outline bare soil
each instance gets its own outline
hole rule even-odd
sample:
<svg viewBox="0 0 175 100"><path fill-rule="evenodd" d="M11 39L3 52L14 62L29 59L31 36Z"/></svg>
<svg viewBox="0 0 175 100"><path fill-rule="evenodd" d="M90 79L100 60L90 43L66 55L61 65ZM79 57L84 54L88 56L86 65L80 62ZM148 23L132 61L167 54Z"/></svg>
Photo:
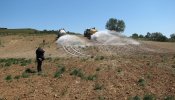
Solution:
<svg viewBox="0 0 175 100"><path fill-rule="evenodd" d="M25 66L14 64L10 66L0 66L0 99L9 100L77 100L126 100L130 99L135 96L139 96L142 98L147 94L151 94L158 100L163 100L167 96L175 96L175 43L161 42L139 41L141 44L138 46L129 45L125 46L107 46L106 48L102 47L90 47L85 50L85 53L92 55L89 57L78 57L72 56L66 52L65 52L63 48L55 43L55 35L24 36L19 36L16 35L12 36L6 36L0 37L1 42L0 49L0 59L9 58L21 58L32 59L32 63ZM18 76L22 76L22 73L28 68L36 71L35 55L35 51L38 46L43 43L43 40L45 40L45 44L44 49L46 52L45 56L47 58L44 62L42 67L43 71L41 74L35 73L29 73L29 77L27 78L20 77L18 80L13 77ZM58 66L64 66L65 70L59 78L54 76L55 72L61 68ZM74 69L81 69L82 76L70 75ZM91 75L91 76L95 75L97 77L91 79L86 78ZM9 75L13 76L11 80L5 79ZM143 82L139 82L140 79L144 80ZM109 48L108 51L104 49Z"/></svg>

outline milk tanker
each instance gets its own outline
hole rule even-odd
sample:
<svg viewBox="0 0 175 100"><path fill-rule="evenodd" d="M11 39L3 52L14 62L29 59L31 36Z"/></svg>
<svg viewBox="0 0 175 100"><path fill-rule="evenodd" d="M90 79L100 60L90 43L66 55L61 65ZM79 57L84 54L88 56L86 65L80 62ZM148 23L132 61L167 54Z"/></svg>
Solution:
<svg viewBox="0 0 175 100"><path fill-rule="evenodd" d="M63 29L59 29L57 35L57 39L61 37L62 36L67 34L64 28Z"/></svg>

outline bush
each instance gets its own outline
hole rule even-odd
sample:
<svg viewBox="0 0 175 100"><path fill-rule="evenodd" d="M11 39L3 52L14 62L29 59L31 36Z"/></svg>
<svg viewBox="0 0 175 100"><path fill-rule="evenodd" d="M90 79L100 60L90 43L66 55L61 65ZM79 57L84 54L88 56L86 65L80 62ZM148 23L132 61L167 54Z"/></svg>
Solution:
<svg viewBox="0 0 175 100"><path fill-rule="evenodd" d="M30 59L26 60L28 59L22 58L16 58L18 59L14 58L8 58L6 59L0 59L0 63L3 64L8 67L9 66L11 66L13 64L20 64L21 66L25 66L29 64L31 64L32 60Z"/></svg>
<svg viewBox="0 0 175 100"><path fill-rule="evenodd" d="M140 86L145 86L146 82L144 79L140 79L139 78L138 83Z"/></svg>
<svg viewBox="0 0 175 100"><path fill-rule="evenodd" d="M96 83L94 87L94 90L101 90L103 87L103 85L101 85L98 83Z"/></svg>
<svg viewBox="0 0 175 100"><path fill-rule="evenodd" d="M61 76L65 71L65 67L63 66L61 66L58 71L55 72L54 77L56 78L60 78Z"/></svg>
<svg viewBox="0 0 175 100"><path fill-rule="evenodd" d="M25 71L25 73L36 73L36 71L32 70L29 68L28 67Z"/></svg>
<svg viewBox="0 0 175 100"><path fill-rule="evenodd" d="M173 96L167 96L163 99L166 100L175 100L175 97Z"/></svg>
<svg viewBox="0 0 175 100"><path fill-rule="evenodd" d="M29 78L30 77L29 73L23 72L22 74L22 78Z"/></svg>
<svg viewBox="0 0 175 100"><path fill-rule="evenodd" d="M27 64L25 63L21 63L20 67L21 66L27 66Z"/></svg>
<svg viewBox="0 0 175 100"><path fill-rule="evenodd" d="M84 78L84 74L81 69L73 69L73 71L71 71L70 75L74 75L79 77Z"/></svg>
<svg viewBox="0 0 175 100"><path fill-rule="evenodd" d="M136 96L132 98L134 99L132 100L140 100L142 99L138 96Z"/></svg>
<svg viewBox="0 0 175 100"><path fill-rule="evenodd" d="M5 64L6 68L7 67L11 66L11 64L12 63L8 62L6 63Z"/></svg>
<svg viewBox="0 0 175 100"><path fill-rule="evenodd" d="M97 76L98 75L89 75L87 78L87 80L92 80L90 81L96 80Z"/></svg>
<svg viewBox="0 0 175 100"><path fill-rule="evenodd" d="M32 60L31 59L25 60L27 59L21 59L20 64L21 62L21 66L26 66L30 64L31 64Z"/></svg>
<svg viewBox="0 0 175 100"><path fill-rule="evenodd" d="M22 76L18 75L13 78L15 79L20 79L20 77Z"/></svg>
<svg viewBox="0 0 175 100"><path fill-rule="evenodd" d="M60 78L62 74L62 73L59 72L61 71L56 71L54 75L54 78Z"/></svg>
<svg viewBox="0 0 175 100"><path fill-rule="evenodd" d="M100 68L97 68L96 71L100 71Z"/></svg>
<svg viewBox="0 0 175 100"><path fill-rule="evenodd" d="M146 94L143 98L143 100L156 100L156 99L153 95L149 94Z"/></svg>
<svg viewBox="0 0 175 100"><path fill-rule="evenodd" d="M101 96L99 96L98 99L101 100L105 100L105 97Z"/></svg>
<svg viewBox="0 0 175 100"><path fill-rule="evenodd" d="M12 76L11 75L7 75L5 78L6 81L8 81L12 80Z"/></svg>
<svg viewBox="0 0 175 100"><path fill-rule="evenodd" d="M95 60L104 60L104 56L97 56L96 55Z"/></svg>

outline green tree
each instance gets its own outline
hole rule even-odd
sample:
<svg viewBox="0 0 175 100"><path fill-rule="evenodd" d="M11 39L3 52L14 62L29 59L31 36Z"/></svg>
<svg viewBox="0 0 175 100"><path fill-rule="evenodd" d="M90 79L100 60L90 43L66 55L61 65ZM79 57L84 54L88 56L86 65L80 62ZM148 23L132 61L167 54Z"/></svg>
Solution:
<svg viewBox="0 0 175 100"><path fill-rule="evenodd" d="M147 34L145 36L146 39L150 39L151 37L151 33L147 32Z"/></svg>
<svg viewBox="0 0 175 100"><path fill-rule="evenodd" d="M175 39L175 33L174 33L170 35L171 40L172 39Z"/></svg>
<svg viewBox="0 0 175 100"><path fill-rule="evenodd" d="M113 30L117 32L124 32L125 28L125 24L123 20L119 20L115 18L111 18L107 21L106 25L106 29L111 30Z"/></svg>
<svg viewBox="0 0 175 100"><path fill-rule="evenodd" d="M175 33L174 33L170 35L169 41L174 42L175 42Z"/></svg>
<svg viewBox="0 0 175 100"><path fill-rule="evenodd" d="M167 37L163 35L163 34L159 32L154 32L156 33L152 33L151 36L151 40L156 41L161 41L162 42L167 41Z"/></svg>
<svg viewBox="0 0 175 100"><path fill-rule="evenodd" d="M141 34L140 33L139 38L143 38L145 37Z"/></svg>
<svg viewBox="0 0 175 100"><path fill-rule="evenodd" d="M135 39L137 39L139 37L137 33L134 33L134 35L133 33L131 37Z"/></svg>

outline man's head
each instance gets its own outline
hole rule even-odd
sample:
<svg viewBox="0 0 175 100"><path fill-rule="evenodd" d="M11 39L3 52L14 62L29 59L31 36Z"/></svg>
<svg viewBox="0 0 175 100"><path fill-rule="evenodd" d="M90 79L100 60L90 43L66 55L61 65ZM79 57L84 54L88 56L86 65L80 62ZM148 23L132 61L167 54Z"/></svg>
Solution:
<svg viewBox="0 0 175 100"><path fill-rule="evenodd" d="M44 53L45 52L42 47L38 47L37 50L37 52Z"/></svg>

